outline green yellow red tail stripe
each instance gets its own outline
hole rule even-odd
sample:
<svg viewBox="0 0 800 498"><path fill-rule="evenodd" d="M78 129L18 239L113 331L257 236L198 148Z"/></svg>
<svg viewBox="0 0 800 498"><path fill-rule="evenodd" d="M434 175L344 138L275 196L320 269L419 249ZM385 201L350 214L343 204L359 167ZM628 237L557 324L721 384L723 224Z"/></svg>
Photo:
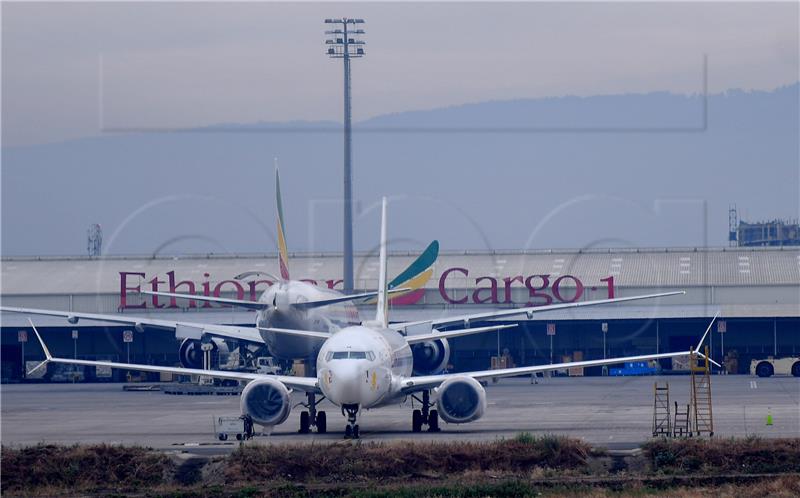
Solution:
<svg viewBox="0 0 800 498"><path fill-rule="evenodd" d="M400 288L409 289L401 293L393 294L389 302L393 305L407 305L416 303L421 299L425 291L424 287L433 274L433 266L438 257L439 249L439 243L435 239L416 260L388 284L388 290Z"/></svg>
<svg viewBox="0 0 800 498"><path fill-rule="evenodd" d="M288 267L288 253L285 234L285 226L282 207L282 201L281 197L279 173L276 159L276 179L277 231L277 238L279 253L280 274L282 279L289 280L290 278Z"/></svg>

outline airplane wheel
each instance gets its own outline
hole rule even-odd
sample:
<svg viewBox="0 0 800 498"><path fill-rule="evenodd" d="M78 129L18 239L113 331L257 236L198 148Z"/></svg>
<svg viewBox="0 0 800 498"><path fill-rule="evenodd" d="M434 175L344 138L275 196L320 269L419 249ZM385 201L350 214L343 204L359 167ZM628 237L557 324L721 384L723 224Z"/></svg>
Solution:
<svg viewBox="0 0 800 498"><path fill-rule="evenodd" d="M306 434L310 432L310 417L308 411L302 411L300 417L300 428L299 433Z"/></svg>
<svg viewBox="0 0 800 498"><path fill-rule="evenodd" d="M353 435L353 428L348 424L345 429L345 438L351 438Z"/></svg>
<svg viewBox="0 0 800 498"><path fill-rule="evenodd" d="M436 432L440 431L439 424L438 410L431 410L429 414L428 429L429 432Z"/></svg>
<svg viewBox="0 0 800 498"><path fill-rule="evenodd" d="M324 411L320 411L317 415L316 423L317 431L318 433L322 434L326 433L327 428L326 423L326 414Z"/></svg>
<svg viewBox="0 0 800 498"><path fill-rule="evenodd" d="M420 432L422 427L422 415L420 410L413 410L412 415L412 432Z"/></svg>
<svg viewBox="0 0 800 498"><path fill-rule="evenodd" d="M218 438L219 438L220 441L226 441L228 438L227 434L219 434Z"/></svg>
<svg viewBox="0 0 800 498"><path fill-rule="evenodd" d="M358 439L359 437L359 424L358 426L357 424L353 426L352 432L352 436L354 439Z"/></svg>

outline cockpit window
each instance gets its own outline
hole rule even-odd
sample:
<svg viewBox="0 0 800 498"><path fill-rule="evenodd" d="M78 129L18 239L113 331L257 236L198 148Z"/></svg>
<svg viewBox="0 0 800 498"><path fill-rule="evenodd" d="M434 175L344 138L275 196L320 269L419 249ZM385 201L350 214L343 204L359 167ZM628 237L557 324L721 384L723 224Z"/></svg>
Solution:
<svg viewBox="0 0 800 498"><path fill-rule="evenodd" d="M337 351L333 352L329 352L326 356L326 361L341 359L368 359L372 362L375 358L375 354L370 351Z"/></svg>

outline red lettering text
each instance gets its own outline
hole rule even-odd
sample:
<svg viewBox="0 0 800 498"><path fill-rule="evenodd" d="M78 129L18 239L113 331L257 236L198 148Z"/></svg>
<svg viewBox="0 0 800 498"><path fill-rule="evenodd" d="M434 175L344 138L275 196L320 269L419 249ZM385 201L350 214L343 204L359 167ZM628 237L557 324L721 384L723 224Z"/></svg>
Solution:
<svg viewBox="0 0 800 498"><path fill-rule="evenodd" d="M451 268L443 272L439 280L439 291L442 298L447 302L451 304L462 304L467 302L468 299L466 295L461 299L457 300L452 298L448 295L446 291L445 282L447 278L451 272L457 271L461 273L466 277L469 273L467 269L455 267L456 268Z"/></svg>
<svg viewBox="0 0 800 498"><path fill-rule="evenodd" d="M150 283L152 292L159 292L158 285L165 282L157 279L159 278L156 276L147 283ZM153 295L152 300L153 307L158 308L163 308L164 306L163 304L159 304L159 299L158 301L159 296Z"/></svg>
<svg viewBox="0 0 800 498"><path fill-rule="evenodd" d="M175 274L174 270L167 273L170 293L177 293L180 286L187 286L187 291L184 293L195 294L195 286L194 282L187 280L181 281L176 283ZM174 298L170 298L170 303L169 308L177 308L177 299L173 297ZM189 300L188 308L195 308L197 303L193 300Z"/></svg>
<svg viewBox="0 0 800 498"><path fill-rule="evenodd" d="M615 297L614 284L614 279L613 275L599 280L602 282L606 282L607 284L608 294L607 292L608 299L612 299Z"/></svg>
<svg viewBox="0 0 800 498"><path fill-rule="evenodd" d="M583 292L584 288L582 282L577 278L573 276L569 275L563 275L554 281L552 290L553 294L559 301L566 302L574 302L579 300ZM572 279L575 283L575 294L572 299L565 299L562 295L560 289L560 283L565 279Z"/></svg>
<svg viewBox="0 0 800 498"><path fill-rule="evenodd" d="M539 293L536 291L541 291L547 289L549 285L549 275L545 274L543 275L530 275L525 281L525 286L529 291L530 300L525 306L531 306L548 305L552 303L553 299L549 294L543 293ZM532 282L536 278L542 279L542 285L538 287L533 287ZM534 302L535 297L544 299L544 302Z"/></svg>
<svg viewBox="0 0 800 498"><path fill-rule="evenodd" d="M489 302L493 304L498 304L498 286L497 281L494 277L483 276L475 279L476 287L481 281L488 280L492 283L489 288L485 288L478 287L473 293L472 298L474 303L479 304L483 304ZM490 295L488 297L481 299L480 296L481 291L486 291L486 290L490 291Z"/></svg>
<svg viewBox="0 0 800 498"><path fill-rule="evenodd" d="M210 284L208 280L206 280L202 285L203 289L203 295L209 297L211 296ZM205 302L202 306L202 308L208 308L212 307L211 303L209 302ZM204 273L204 277L207 279L210 277L210 273Z"/></svg>
<svg viewBox="0 0 800 498"><path fill-rule="evenodd" d="M236 294L236 299L240 300L244 300L244 289L238 281L234 280L223 280L216 285L213 292L214 297L222 297L220 296L222 289L222 287L227 284L231 284L235 287L237 295ZM227 306L226 304L222 306Z"/></svg>
<svg viewBox="0 0 800 498"><path fill-rule="evenodd" d="M119 272L120 276L120 309L136 308L141 309L147 307L145 302L135 305L128 304L127 299L127 291L133 291L140 292L140 286L132 287L128 287L127 280L128 275L135 275L144 278L146 273L128 272Z"/></svg>
<svg viewBox="0 0 800 498"><path fill-rule="evenodd" d="M511 286L513 282L518 281L522 284L523 283L523 276L519 275L514 277L506 277L502 280L504 281L505 296L504 303L512 303Z"/></svg>
<svg viewBox="0 0 800 498"><path fill-rule="evenodd" d="M249 290L249 296L250 300L254 302L258 300L257 292L256 288L258 284L263 283L267 284L268 287L273 285L274 282L267 280L258 280L256 281L252 281L248 282Z"/></svg>

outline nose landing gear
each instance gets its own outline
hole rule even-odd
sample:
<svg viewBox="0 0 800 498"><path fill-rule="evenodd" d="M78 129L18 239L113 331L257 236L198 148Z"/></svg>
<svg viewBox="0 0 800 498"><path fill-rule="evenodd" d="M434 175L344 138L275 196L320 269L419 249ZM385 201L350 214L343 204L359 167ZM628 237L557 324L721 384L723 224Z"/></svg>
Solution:
<svg viewBox="0 0 800 498"><path fill-rule="evenodd" d="M431 410L432 403L430 401L430 390L423 391L423 392L421 401L416 395L411 397L422 404L422 410L416 409L412 411L412 432L421 432L424 425L428 425L428 432L438 432L442 429L439 428L439 419L437 410Z"/></svg>
<svg viewBox="0 0 800 498"><path fill-rule="evenodd" d="M357 423L357 416L359 409L359 405L343 405L342 410L343 416L346 413L348 424L345 429L345 439L358 439L360 436L359 426Z"/></svg>
<svg viewBox="0 0 800 498"><path fill-rule="evenodd" d="M306 434L310 433L312 427L316 427L318 433L322 434L326 433L327 428L326 419L326 411L321 411L317 412L316 405L326 398L324 396L318 400L317 399L314 393L309 392L307 394L307 402L302 405L307 407L308 411L301 412L300 419L300 429L298 432L302 434Z"/></svg>

